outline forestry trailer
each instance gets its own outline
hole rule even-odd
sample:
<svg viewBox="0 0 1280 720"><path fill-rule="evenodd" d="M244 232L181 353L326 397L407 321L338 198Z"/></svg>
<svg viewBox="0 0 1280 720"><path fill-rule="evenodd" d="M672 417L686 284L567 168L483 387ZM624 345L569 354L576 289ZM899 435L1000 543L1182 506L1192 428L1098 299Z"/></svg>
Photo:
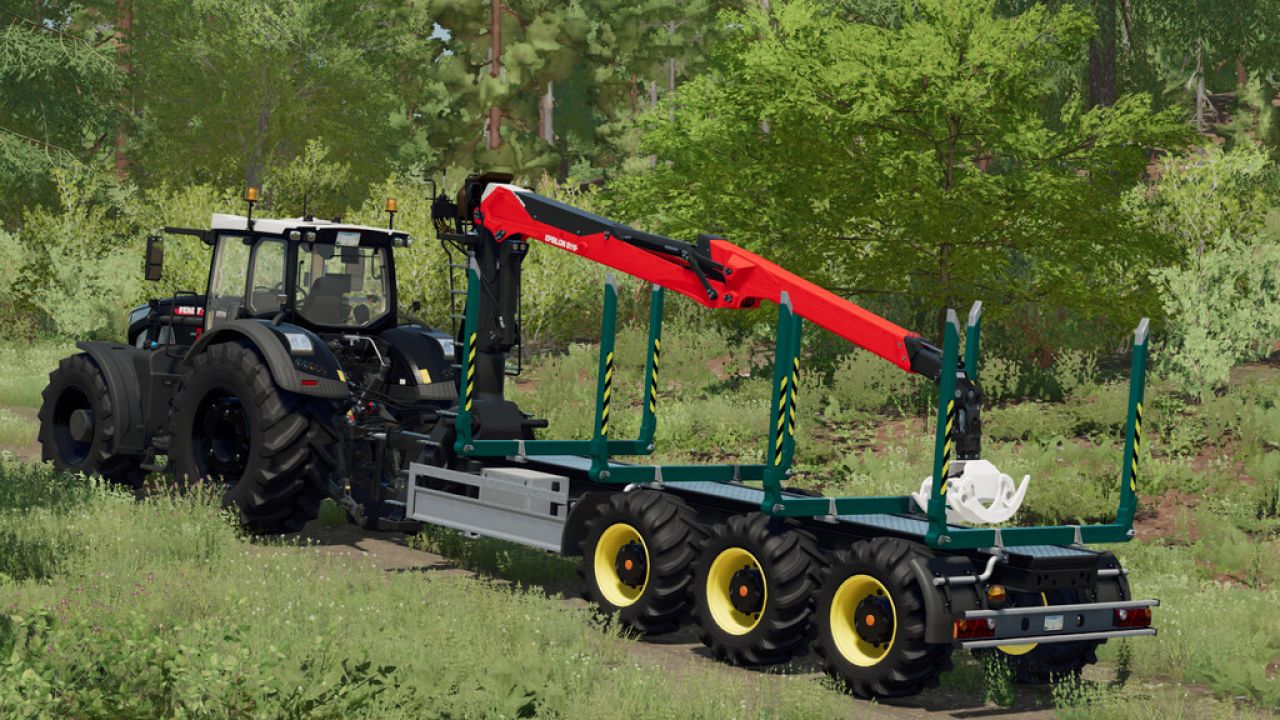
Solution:
<svg viewBox="0 0 1280 720"><path fill-rule="evenodd" d="M215 214L209 229L167 228L168 233L195 235L214 248L207 290L153 302L131 315L130 345L87 341L51 375L40 416L44 457L60 468L94 474L140 489L149 473L173 473L179 483L215 482L247 528L260 532L297 531L331 497L366 527L408 530L430 523L578 557L587 597L640 633L663 633L691 620L714 655L738 665L780 664L810 646L827 670L861 697L902 696L935 686L956 648L1003 655L1023 682L1079 672L1107 639L1152 635L1152 600L1134 599L1117 558L1088 544L1129 541L1136 505L1148 322L1136 329L1119 505L1114 521L1106 524L1030 527L1008 525L1026 490L980 457L979 304L969 314L963 358L958 317L948 310L942 348L721 238L701 236L692 244L633 229L512 185L509 176L487 174L468 178L454 200L439 195L431 210L439 240L467 277L458 332L439 332L408 316L397 302L393 251L411 242L392 222L385 229L312 219L253 220L253 192L247 217ZM593 435L586 440L538 438L547 425L504 397L509 355L520 343L521 264L533 243L548 244L652 284L640 431L634 439L610 433L617 290L611 274L605 285ZM915 493L884 497L822 497L786 488L794 451L802 326L805 319L939 386L933 473ZM768 436L760 464L666 465L618 461L652 453L658 413L664 293L670 289L716 310L778 306ZM164 255L158 237L148 240L147 277L158 280Z"/></svg>

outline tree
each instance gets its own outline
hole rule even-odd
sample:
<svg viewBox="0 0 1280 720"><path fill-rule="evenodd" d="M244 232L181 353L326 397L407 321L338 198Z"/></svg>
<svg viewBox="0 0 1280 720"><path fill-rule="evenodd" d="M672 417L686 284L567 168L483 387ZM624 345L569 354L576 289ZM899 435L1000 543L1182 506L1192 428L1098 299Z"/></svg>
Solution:
<svg viewBox="0 0 1280 720"><path fill-rule="evenodd" d="M110 30L86 18L86 14L96 9L92 2L85 7L68 2L44 2L0 13L0 223L16 223L23 207L56 202L57 194L50 176L54 167L95 161L104 157L119 118L118 101L123 87L113 54Z"/></svg>
<svg viewBox="0 0 1280 720"><path fill-rule="evenodd" d="M135 7L133 44L135 96L144 109L139 157L147 159L133 175L147 186L166 180L177 183L210 182L218 185L263 184L271 173L303 153L309 140L322 139L335 156L350 164L354 183L343 198L348 204L362 198L368 183L385 177L401 148L393 118L403 107L388 67L399 37L387 24L398 2L359 0L276 0L248 4L235 0L156 0Z"/></svg>
<svg viewBox="0 0 1280 720"><path fill-rule="evenodd" d="M1047 117L1039 100L1054 64L1081 59L1093 28L1089 17L1069 7L1054 11L1037 5L1014 17L997 16L992 0L924 0L906 5L901 27L885 27L833 17L812 1L788 0L731 18L738 32L715 48L711 72L684 85L676 99L651 117L647 147L666 161L646 175L619 183L622 212L684 238L711 231L767 253L851 295L907 297L917 322L930 311L982 297L995 309L1072 308L1125 326L1153 305L1144 267L1161 254L1160 244L1134 227L1116 199L1144 173L1148 148L1187 142L1186 127L1173 112L1152 113L1147 96L1126 94L1111 107L1082 111L1078 100Z"/></svg>

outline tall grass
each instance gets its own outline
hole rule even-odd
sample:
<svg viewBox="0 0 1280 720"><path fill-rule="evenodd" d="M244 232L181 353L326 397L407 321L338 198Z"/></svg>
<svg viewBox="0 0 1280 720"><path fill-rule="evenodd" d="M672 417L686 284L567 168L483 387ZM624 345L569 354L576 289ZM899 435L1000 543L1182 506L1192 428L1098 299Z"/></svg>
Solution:
<svg viewBox="0 0 1280 720"><path fill-rule="evenodd" d="M614 626L537 589L513 589L483 579L426 573L390 573L310 547L245 541L208 493L156 498L140 504L110 489L34 467L0 463L0 526L22 546L27 568L0 578L0 663L0 718L230 717L455 718L542 717L593 718L620 714L644 718L833 717L849 711L848 699L808 678L779 676L768 680L699 663L669 668L638 662Z"/></svg>

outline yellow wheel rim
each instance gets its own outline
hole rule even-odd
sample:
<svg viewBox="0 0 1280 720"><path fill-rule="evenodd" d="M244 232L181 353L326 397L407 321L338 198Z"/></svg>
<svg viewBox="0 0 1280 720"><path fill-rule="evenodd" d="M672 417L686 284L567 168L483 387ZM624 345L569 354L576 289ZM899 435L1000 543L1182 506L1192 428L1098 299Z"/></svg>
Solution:
<svg viewBox="0 0 1280 720"><path fill-rule="evenodd" d="M862 667L874 666L886 657L894 644L898 619L892 597L882 582L868 575L858 574L845 579L836 591L832 601L829 617L830 630L836 648L849 662ZM878 646L865 640L858 634L855 624L855 615L858 605L867 597L883 597L888 600L893 620L893 629L888 643Z"/></svg>
<svg viewBox="0 0 1280 720"><path fill-rule="evenodd" d="M595 580L603 598L612 605L620 608L632 605L642 596L648 585L650 561L648 550L640 533L633 527L625 523L616 523L605 529L596 544L593 564ZM645 564L645 580L639 587L625 584L619 576L615 565L619 551L632 542L639 543L644 552Z"/></svg>
<svg viewBox="0 0 1280 720"><path fill-rule="evenodd" d="M1003 645L997 646L998 650L1008 655L1015 656L1025 655L1035 649L1039 643L1027 643L1025 644L1019 644ZM1048 606L1047 597L1043 592L1041 593L1042 605Z"/></svg>
<svg viewBox="0 0 1280 720"><path fill-rule="evenodd" d="M712 562L707 578L705 590L708 606L712 619L721 630L734 635L744 635L752 631L758 624L767 606L768 599L767 580L761 564L753 554L741 547L730 547L721 552ZM733 605L731 597L731 585L734 574L743 569L753 569L758 572L762 580L763 589L760 613L751 615L741 612Z"/></svg>

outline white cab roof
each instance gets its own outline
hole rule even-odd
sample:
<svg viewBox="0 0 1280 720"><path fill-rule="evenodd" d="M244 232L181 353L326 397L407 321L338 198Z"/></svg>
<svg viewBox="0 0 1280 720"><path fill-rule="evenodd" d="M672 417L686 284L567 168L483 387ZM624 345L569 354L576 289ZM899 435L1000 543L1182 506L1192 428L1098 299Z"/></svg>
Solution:
<svg viewBox="0 0 1280 720"><path fill-rule="evenodd" d="M342 223L335 223L319 219L308 220L303 218L280 219L254 218L254 231L258 233L280 235L290 229L304 226L317 228L321 227L380 233L391 235L393 231L383 228ZM247 231L247 217L237 215L214 213L211 218L210 227L215 230ZM403 231L394 231L398 235L403 235Z"/></svg>

